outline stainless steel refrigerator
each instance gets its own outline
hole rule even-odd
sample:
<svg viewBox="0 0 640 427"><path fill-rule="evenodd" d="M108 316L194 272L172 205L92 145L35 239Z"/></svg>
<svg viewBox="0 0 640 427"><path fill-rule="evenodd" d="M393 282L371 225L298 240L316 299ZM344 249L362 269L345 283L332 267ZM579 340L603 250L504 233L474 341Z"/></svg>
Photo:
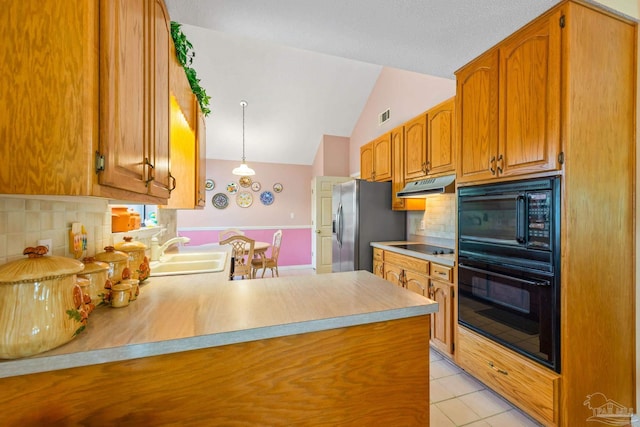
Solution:
<svg viewBox="0 0 640 427"><path fill-rule="evenodd" d="M392 192L391 182L370 182L358 179L335 185L333 189L332 205L333 217L332 256L332 271L336 272L360 270L367 270L372 272L372 264L373 250L369 243L379 241L406 240L406 213L402 211L393 211L391 198Z"/></svg>

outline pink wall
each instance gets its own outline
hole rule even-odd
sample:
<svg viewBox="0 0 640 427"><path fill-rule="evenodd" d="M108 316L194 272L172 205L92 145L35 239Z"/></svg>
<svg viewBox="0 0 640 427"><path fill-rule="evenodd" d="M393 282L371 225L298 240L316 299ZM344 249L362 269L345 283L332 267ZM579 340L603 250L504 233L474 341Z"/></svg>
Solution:
<svg viewBox="0 0 640 427"><path fill-rule="evenodd" d="M440 78L402 70L384 67L351 135L350 140L349 170L351 175L358 173L360 169L359 158L359 150L361 146L370 141L441 102L455 95L455 80ZM378 124L378 115L390 107L390 120L380 127Z"/></svg>
<svg viewBox="0 0 640 427"><path fill-rule="evenodd" d="M307 227L293 229L282 229L283 233L280 255L278 261L278 266L284 266L311 265L311 230ZM218 234L219 230L180 230L179 235L191 238L189 245L196 246L218 242ZM246 236L257 241L272 243L273 233L278 229L274 228L254 229L245 229L239 228L244 232ZM271 248L266 253L269 257L271 254Z"/></svg>
<svg viewBox="0 0 640 427"><path fill-rule="evenodd" d="M177 216L177 230L180 235L192 238L190 245L199 245L218 241L218 231L225 228L234 228L245 229L247 235L258 240L271 242L273 233L276 229L283 229L283 245L279 261L279 265L309 265L311 261L311 194L310 190L312 166L300 165L247 162L257 173L251 179L260 183L261 189L257 192L239 185L238 177L230 172L239 165L239 161L207 159L207 178L215 181L215 189L206 192L207 202L203 210L179 210ZM232 195L226 191L227 183L236 182L240 191L248 191L253 197L253 203L244 209L236 204L236 195ZM212 203L212 197L217 193L227 194L230 204L224 209L216 209ZM260 200L260 193L266 190L271 191L274 196L273 205L263 205ZM273 189L274 183L282 183L283 191L277 194Z"/></svg>
<svg viewBox="0 0 640 427"><path fill-rule="evenodd" d="M312 168L312 176L349 176L349 147L350 141L348 137L335 136L331 135L323 135L322 141L316 154Z"/></svg>

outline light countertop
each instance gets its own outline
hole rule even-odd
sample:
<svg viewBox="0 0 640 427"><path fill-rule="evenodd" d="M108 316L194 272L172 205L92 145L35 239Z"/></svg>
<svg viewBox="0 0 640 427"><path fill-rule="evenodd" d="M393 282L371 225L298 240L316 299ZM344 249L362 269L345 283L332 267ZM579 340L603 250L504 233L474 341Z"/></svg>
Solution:
<svg viewBox="0 0 640 427"><path fill-rule="evenodd" d="M456 258L455 254L438 254L440 255L429 254L413 251L409 249L400 248L394 245L415 244L425 244L424 242L406 241L388 241L384 242L372 242L370 246L389 251L394 252L413 257L436 263L451 267L454 267Z"/></svg>
<svg viewBox="0 0 640 427"><path fill-rule="evenodd" d="M398 287L366 271L306 276L293 276L278 278L228 281L226 272L149 278L141 287L140 297L125 308L98 307L91 315L86 329L70 342L50 351L28 358L0 361L0 378L198 349L404 318L429 314L437 311L438 304L417 294Z"/></svg>

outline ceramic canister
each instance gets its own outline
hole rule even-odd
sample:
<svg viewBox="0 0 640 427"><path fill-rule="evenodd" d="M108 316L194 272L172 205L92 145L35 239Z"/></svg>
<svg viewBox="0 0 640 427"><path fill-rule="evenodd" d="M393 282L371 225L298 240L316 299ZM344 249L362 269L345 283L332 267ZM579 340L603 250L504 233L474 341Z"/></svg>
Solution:
<svg viewBox="0 0 640 427"><path fill-rule="evenodd" d="M111 296L110 300L111 302L111 306L116 308L128 306L129 305L131 290L131 285L127 283L118 283L120 284L113 285L111 291Z"/></svg>
<svg viewBox="0 0 640 427"><path fill-rule="evenodd" d="M135 279L139 279L139 274L142 269L141 266L144 262L147 247L140 241L133 241L133 237L125 236L122 241L117 243L114 245L116 250L121 251L127 254L129 258L129 267L131 271L131 278Z"/></svg>
<svg viewBox="0 0 640 427"><path fill-rule="evenodd" d="M0 359L12 359L34 355L54 348L66 343L83 330L88 315L84 310L81 287L76 284L76 274L84 269L83 263L74 259L55 256L44 256L48 249L43 246L26 248L24 252L29 258L14 261L0 266Z"/></svg>
<svg viewBox="0 0 640 427"><path fill-rule="evenodd" d="M77 276L89 279L89 295L94 303L101 301L102 297L105 292L105 285L108 278L109 268L109 264L95 260L95 257L85 257L82 261L84 265L84 269Z"/></svg>
<svg viewBox="0 0 640 427"><path fill-rule="evenodd" d="M108 264L109 265L108 276L109 280L114 284L119 283L122 279L123 270L128 267L128 256L125 252L118 251L112 246L108 246L104 248L105 252L102 252L95 255L95 259Z"/></svg>

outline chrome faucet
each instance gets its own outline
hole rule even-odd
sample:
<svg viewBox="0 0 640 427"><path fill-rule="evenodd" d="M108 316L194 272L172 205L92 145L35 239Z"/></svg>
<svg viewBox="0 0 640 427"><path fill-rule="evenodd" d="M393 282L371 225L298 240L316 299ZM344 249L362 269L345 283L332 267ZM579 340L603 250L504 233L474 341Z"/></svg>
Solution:
<svg viewBox="0 0 640 427"><path fill-rule="evenodd" d="M157 261L163 256L165 251L171 246L175 244L185 244L190 242L190 238L186 237L182 237L178 236L167 240L164 244L160 245L157 237L153 237L151 240L151 261Z"/></svg>

